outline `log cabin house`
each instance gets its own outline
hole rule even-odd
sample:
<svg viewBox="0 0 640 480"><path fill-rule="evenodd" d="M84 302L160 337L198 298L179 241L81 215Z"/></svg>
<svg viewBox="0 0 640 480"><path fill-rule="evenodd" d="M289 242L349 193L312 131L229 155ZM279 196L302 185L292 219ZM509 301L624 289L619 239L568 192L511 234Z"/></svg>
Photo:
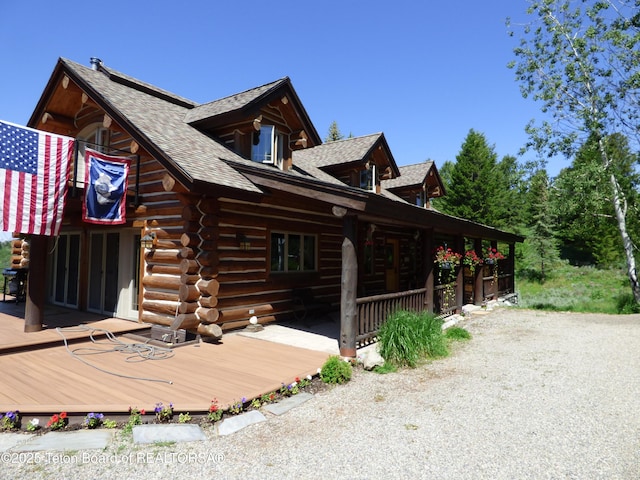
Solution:
<svg viewBox="0 0 640 480"><path fill-rule="evenodd" d="M355 355L356 346L371 339L391 308L414 308L449 313L460 309L464 301L480 303L499 294L513 292L514 246L522 237L474 222L445 215L431 208L428 200L446 193L433 161L399 168L382 132L323 144L288 77L209 103L199 104L113 70L94 58L89 67L60 58L29 121L30 127L77 138L78 155L71 177L61 234L40 244L32 238L30 272L46 272L41 302L218 337L226 330L246 326L254 315L261 324L291 317L299 310L322 304L340 311L341 331L339 342L342 355ZM125 226L100 226L82 223L83 153L87 146L105 153L130 157L131 165ZM473 276L458 268L454 301L443 302L432 256L433 248L445 243L459 252L499 245L508 257L501 262L497 286L483 268ZM36 258L35 249L52 253Z"/></svg>

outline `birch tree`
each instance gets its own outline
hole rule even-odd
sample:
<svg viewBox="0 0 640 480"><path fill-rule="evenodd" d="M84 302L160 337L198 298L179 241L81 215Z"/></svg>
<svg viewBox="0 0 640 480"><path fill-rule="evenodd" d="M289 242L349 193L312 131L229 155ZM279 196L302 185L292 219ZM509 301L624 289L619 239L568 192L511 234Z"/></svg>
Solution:
<svg viewBox="0 0 640 480"><path fill-rule="evenodd" d="M615 132L624 135L637 145L640 131L638 125L640 82L640 1L606 0L531 0L527 12L532 21L519 26L507 21L513 36L517 26L521 37L519 46L514 49L516 59L511 64L525 98L530 97L542 103L542 111L548 119L540 123L531 122L527 127L530 141L528 146L552 156L562 153L570 158L589 137L595 139L600 159L599 178L610 185L610 196L622 242L629 280L636 302L640 302L640 289L634 255L634 245L627 228L627 215L629 206L614 164L615 160L608 155L607 142Z"/></svg>

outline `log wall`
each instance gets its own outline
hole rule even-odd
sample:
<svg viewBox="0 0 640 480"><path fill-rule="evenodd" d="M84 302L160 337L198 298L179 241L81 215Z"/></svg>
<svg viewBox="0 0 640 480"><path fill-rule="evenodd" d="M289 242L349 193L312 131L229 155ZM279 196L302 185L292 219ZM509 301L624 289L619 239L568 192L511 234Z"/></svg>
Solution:
<svg viewBox="0 0 640 480"><path fill-rule="evenodd" d="M252 315L257 316L262 324L293 312L291 289L302 287L312 287L314 296L319 300L337 304L340 292L342 225L332 214L329 207L308 199L292 198L273 194L262 205L228 199L221 199L219 212L218 277L220 288L218 297L219 323L228 328L246 325ZM270 235L272 231L287 233L297 233L317 236L317 272L270 272Z"/></svg>

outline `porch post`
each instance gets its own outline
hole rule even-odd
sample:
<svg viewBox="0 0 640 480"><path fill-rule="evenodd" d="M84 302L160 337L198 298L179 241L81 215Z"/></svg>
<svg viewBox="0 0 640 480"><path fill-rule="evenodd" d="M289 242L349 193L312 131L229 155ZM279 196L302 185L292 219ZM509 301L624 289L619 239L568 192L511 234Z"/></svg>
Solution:
<svg viewBox="0 0 640 480"><path fill-rule="evenodd" d="M497 278L494 273L496 270L499 274L498 263L497 259L492 267L491 266L491 271L494 276L494 281L492 281L491 293L493 297L493 300L498 300L499 288ZM498 245L497 241L491 240L491 248L496 249Z"/></svg>
<svg viewBox="0 0 640 480"><path fill-rule="evenodd" d="M483 264L476 267L474 274L474 304L478 306L482 305L484 298L484 283L483 276L484 266ZM483 257L482 246L482 239L476 238L474 241L474 250L481 259Z"/></svg>
<svg viewBox="0 0 640 480"><path fill-rule="evenodd" d="M510 275L511 273L509 284L510 289L511 293L515 293L515 244L510 242L509 247L508 268Z"/></svg>
<svg viewBox="0 0 640 480"><path fill-rule="evenodd" d="M425 299L425 304L424 306L427 313L434 313L434 264L432 256L433 248L433 233L432 229L427 231L423 231L424 239L424 250L423 254L425 266Z"/></svg>
<svg viewBox="0 0 640 480"><path fill-rule="evenodd" d="M339 346L340 350L340 355L344 357L356 357L356 338L358 330L357 289L358 270L356 246L357 220L356 216L344 216L343 225L342 261L341 284L341 323L340 342Z"/></svg>
<svg viewBox="0 0 640 480"><path fill-rule="evenodd" d="M456 278L456 294L455 298L456 304L456 313L459 313L464 302L464 266L460 265ZM464 256L465 248L465 242L463 236L457 236L455 240L456 246L455 251L460 253Z"/></svg>
<svg viewBox="0 0 640 480"><path fill-rule="evenodd" d="M46 259L47 237L40 235L33 235L30 240L29 261L29 265L26 296L24 333L39 331L43 329L45 292L46 284L45 278L46 270Z"/></svg>

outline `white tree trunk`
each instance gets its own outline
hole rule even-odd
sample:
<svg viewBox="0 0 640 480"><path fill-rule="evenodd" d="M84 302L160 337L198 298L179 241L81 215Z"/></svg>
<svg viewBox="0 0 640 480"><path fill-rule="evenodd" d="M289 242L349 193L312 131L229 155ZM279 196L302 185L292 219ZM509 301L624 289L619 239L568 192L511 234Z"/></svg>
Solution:
<svg viewBox="0 0 640 480"><path fill-rule="evenodd" d="M633 245L631 239L628 234L626 224L626 207L620 187L614 174L610 172L610 181L612 186L613 196L613 204L618 225L619 230L622 238L624 251L625 251L628 275L635 301L640 303L640 287L637 276Z"/></svg>
<svg viewBox="0 0 640 480"><path fill-rule="evenodd" d="M628 277L634 298L637 303L640 303L640 286L638 279L634 254L634 245L627 231L626 222L627 207L626 200L614 172L611 168L611 161L608 155L603 139L601 137L598 143L600 152L602 157L603 165L605 172L609 171L609 178L612 189L612 198L615 214L622 240L626 259Z"/></svg>

